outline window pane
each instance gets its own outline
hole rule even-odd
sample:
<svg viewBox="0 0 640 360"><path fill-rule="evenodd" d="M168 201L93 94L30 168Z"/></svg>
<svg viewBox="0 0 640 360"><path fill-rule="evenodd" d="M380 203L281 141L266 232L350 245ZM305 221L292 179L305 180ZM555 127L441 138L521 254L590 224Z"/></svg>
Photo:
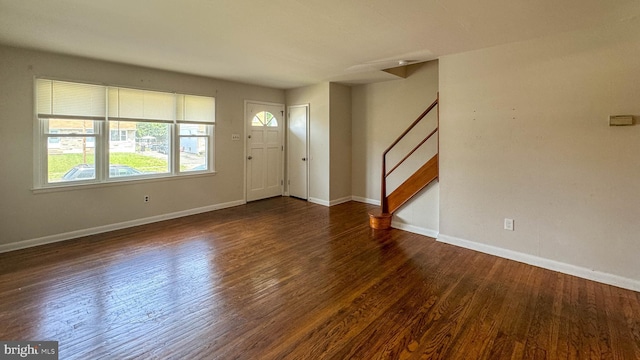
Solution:
<svg viewBox="0 0 640 360"><path fill-rule="evenodd" d="M91 120L63 119L48 119L47 122L47 128L45 129L45 133L50 134L93 134L96 121Z"/></svg>
<svg viewBox="0 0 640 360"><path fill-rule="evenodd" d="M208 125L194 124L180 124L179 127L179 133L181 136L190 135L198 135L203 136L208 134Z"/></svg>
<svg viewBox="0 0 640 360"><path fill-rule="evenodd" d="M264 125L258 117L259 116L254 116L254 118L252 120L252 126L262 126Z"/></svg>
<svg viewBox="0 0 640 360"><path fill-rule="evenodd" d="M263 126L266 124L265 119L265 111L257 113L252 120L252 126Z"/></svg>
<svg viewBox="0 0 640 360"><path fill-rule="evenodd" d="M207 162L208 146L208 142L209 138L205 137L180 137L180 171L199 171L208 170Z"/></svg>
<svg viewBox="0 0 640 360"><path fill-rule="evenodd" d="M253 119L252 120L252 126L261 126L276 127L279 125L278 124L277 120L273 114L269 112L264 111L255 115Z"/></svg>
<svg viewBox="0 0 640 360"><path fill-rule="evenodd" d="M274 115L269 112L265 112L265 116L264 114L265 120L263 122L268 125L272 120Z"/></svg>
<svg viewBox="0 0 640 360"><path fill-rule="evenodd" d="M95 179L95 170L94 166L95 162L95 138L91 137L50 137L47 144L48 162L48 182L62 182Z"/></svg>
<svg viewBox="0 0 640 360"><path fill-rule="evenodd" d="M109 121L110 130L109 155L109 178L118 177L168 173L169 169L170 137L170 124L149 122L115 121Z"/></svg>
<svg viewBox="0 0 640 360"><path fill-rule="evenodd" d="M98 122L91 120L63 119L51 119L44 120L46 125L45 132L47 140L48 172L47 177L49 182L60 182L95 179L95 172L93 165L95 162L95 136L78 137L64 136L66 134L72 134L76 135L87 134L94 134L94 127Z"/></svg>
<svg viewBox="0 0 640 360"><path fill-rule="evenodd" d="M212 132L213 125L195 124L179 124L180 144L180 171L199 171L208 170L208 161L209 137L204 137Z"/></svg>

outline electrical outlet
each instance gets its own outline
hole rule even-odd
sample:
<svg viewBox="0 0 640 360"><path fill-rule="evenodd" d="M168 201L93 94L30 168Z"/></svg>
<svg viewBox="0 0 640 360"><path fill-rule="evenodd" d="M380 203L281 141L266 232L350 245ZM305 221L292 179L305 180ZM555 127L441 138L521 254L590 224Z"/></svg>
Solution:
<svg viewBox="0 0 640 360"><path fill-rule="evenodd" d="M149 195L145 195L144 197L144 201L145 203L150 201L150 197Z"/></svg>
<svg viewBox="0 0 640 360"><path fill-rule="evenodd" d="M514 221L513 219L505 218L504 221L504 230L514 231Z"/></svg>

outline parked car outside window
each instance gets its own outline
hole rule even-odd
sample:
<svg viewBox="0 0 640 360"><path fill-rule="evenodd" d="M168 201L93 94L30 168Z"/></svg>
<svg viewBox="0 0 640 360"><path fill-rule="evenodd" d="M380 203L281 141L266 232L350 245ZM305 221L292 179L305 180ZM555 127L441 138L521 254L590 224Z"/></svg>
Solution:
<svg viewBox="0 0 640 360"><path fill-rule="evenodd" d="M87 179L95 179L95 166L92 164L81 164L74 167L67 172L62 178L63 181L71 181ZM126 165L109 165L109 176L113 177L132 176L142 174L142 172L136 169Z"/></svg>

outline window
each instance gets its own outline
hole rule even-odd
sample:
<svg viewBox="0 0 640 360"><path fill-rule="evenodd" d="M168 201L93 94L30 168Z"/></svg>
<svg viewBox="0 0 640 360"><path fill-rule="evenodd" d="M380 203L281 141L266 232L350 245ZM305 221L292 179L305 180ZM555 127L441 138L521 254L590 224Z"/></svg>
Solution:
<svg viewBox="0 0 640 360"><path fill-rule="evenodd" d="M118 122L111 122L109 127L116 127L116 129L110 129L110 139L112 142L125 141L127 140L127 131L125 130L119 130L117 129L119 126Z"/></svg>
<svg viewBox="0 0 640 360"><path fill-rule="evenodd" d="M207 170L207 165L208 167L206 156L209 150L209 144L206 126L190 124L181 124L179 127L179 138L181 171L188 171Z"/></svg>
<svg viewBox="0 0 640 360"><path fill-rule="evenodd" d="M253 119L252 120L252 126L257 126L278 127L278 123L276 117L271 113L266 111L262 111L255 115Z"/></svg>
<svg viewBox="0 0 640 360"><path fill-rule="evenodd" d="M81 183L98 183L164 176L173 176L213 171L213 150L215 115L215 99L211 97L178 94L41 79L36 79L37 122L40 130L38 136L40 167L35 183L37 188L70 185Z"/></svg>

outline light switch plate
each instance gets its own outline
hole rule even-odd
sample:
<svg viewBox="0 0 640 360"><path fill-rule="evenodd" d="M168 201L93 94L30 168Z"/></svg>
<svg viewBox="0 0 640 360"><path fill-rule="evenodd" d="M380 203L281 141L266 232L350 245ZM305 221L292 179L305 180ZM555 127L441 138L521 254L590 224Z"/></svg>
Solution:
<svg viewBox="0 0 640 360"><path fill-rule="evenodd" d="M513 231L514 231L514 221L513 219L505 218L504 221L504 230Z"/></svg>

